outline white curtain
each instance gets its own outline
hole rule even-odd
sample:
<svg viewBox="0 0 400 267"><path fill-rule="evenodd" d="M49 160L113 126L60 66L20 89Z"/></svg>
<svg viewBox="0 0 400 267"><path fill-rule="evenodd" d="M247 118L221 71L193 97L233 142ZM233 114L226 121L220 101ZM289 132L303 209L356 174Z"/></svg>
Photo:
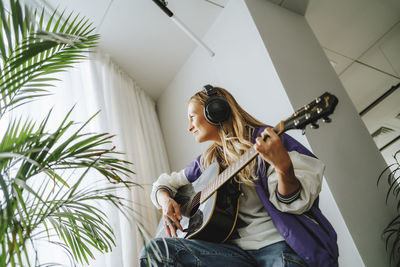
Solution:
<svg viewBox="0 0 400 267"><path fill-rule="evenodd" d="M135 181L139 182L144 188L135 188L131 190L129 198L135 204L133 208L141 217L142 221L150 233L154 234L158 219L157 213L149 199L151 189L151 185L160 173L169 171L167 156L159 123L156 113L154 101L129 77L105 56L98 55L95 59L90 62L90 72L96 97L99 103L99 107L103 107L104 115L107 125L103 125L105 130L109 127L109 131L118 135L116 144L126 153L126 159L134 163L133 168L136 174ZM143 241L137 231L123 219L119 221L120 249L107 257L109 264L105 265L98 261L95 266L136 266L140 250L143 245Z"/></svg>
<svg viewBox="0 0 400 267"><path fill-rule="evenodd" d="M112 139L117 151L125 152L123 158L133 163L131 167L134 172L133 181L141 184L143 188L135 187L129 191L117 192L131 201L135 215L144 224L151 235L155 233L159 215L150 200L151 185L160 173L169 171L167 156L159 123L156 113L155 102L127 75L105 55L99 53L91 55L91 60L81 63L69 71L60 75L61 82L57 82L56 88L52 89L53 95L34 102L22 108L25 115L37 121L43 119L49 109L54 108L50 118L49 127L54 129L64 118L67 112L75 105L71 117L74 121L83 122L100 110L101 112L89 123L88 132L106 132L117 135ZM109 208L106 212L111 221L116 237L116 246L111 253L103 255L95 253L96 260L91 261L90 266L105 267L125 267L138 266L138 259L140 251L143 246L143 241L135 224L129 222L115 209ZM48 260L66 264L65 260L62 255L57 255L56 252L48 251L43 247L38 253L45 253Z"/></svg>

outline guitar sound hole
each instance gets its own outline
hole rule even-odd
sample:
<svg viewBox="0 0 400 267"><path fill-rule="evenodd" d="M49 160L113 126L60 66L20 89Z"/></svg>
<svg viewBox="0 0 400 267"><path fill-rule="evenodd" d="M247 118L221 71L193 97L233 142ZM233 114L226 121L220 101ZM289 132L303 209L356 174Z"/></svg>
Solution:
<svg viewBox="0 0 400 267"><path fill-rule="evenodd" d="M193 197L190 208L191 206L190 213L189 212L191 218L192 217L193 217L199 208L200 204L201 194L201 192L199 192Z"/></svg>
<svg viewBox="0 0 400 267"><path fill-rule="evenodd" d="M190 213L190 217L193 217L199 208L200 204L199 202L198 204L197 204L191 209Z"/></svg>

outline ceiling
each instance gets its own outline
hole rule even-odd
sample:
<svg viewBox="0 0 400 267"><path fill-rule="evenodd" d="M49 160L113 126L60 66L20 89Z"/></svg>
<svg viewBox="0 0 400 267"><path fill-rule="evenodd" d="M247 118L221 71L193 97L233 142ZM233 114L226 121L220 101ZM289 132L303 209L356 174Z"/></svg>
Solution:
<svg viewBox="0 0 400 267"><path fill-rule="evenodd" d="M42 3L51 8L65 9L77 12L90 19L101 37L99 46L102 51L110 55L112 59L140 85L152 98L157 99L161 93L169 84L175 75L196 47L195 43L165 15L157 5L151 0L27 0L36 2L40 5ZM222 8L204 0L168 0L168 8L198 36L203 36L222 10ZM230 0L213 0L217 4L224 5Z"/></svg>
<svg viewBox="0 0 400 267"><path fill-rule="evenodd" d="M387 0L383 1L375 0L338 0L334 1L326 0L310 0L305 16L334 68L358 111L362 111L391 88L400 83L400 0ZM364 122L388 162L395 151L400 150L400 89L397 89L362 116Z"/></svg>
<svg viewBox="0 0 400 267"><path fill-rule="evenodd" d="M331 63L359 112L364 109L395 85L400 84L400 0L301 0L268 0L274 3L304 14ZM101 36L100 49L107 54L145 90L156 100L168 85L197 45L150 0L29 0L44 4L50 7L76 11L92 20ZM380 149L400 136L400 90L394 90L391 94L361 117L372 135L377 135L374 139ZM198 36L203 36L207 31L229 0L168 0L168 8ZM386 157L400 148L400 139L396 141L382 151Z"/></svg>

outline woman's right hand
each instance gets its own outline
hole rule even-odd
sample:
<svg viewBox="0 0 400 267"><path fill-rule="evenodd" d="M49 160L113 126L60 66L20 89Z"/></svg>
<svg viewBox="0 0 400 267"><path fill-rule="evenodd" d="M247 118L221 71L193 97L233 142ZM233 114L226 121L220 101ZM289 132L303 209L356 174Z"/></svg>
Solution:
<svg viewBox="0 0 400 267"><path fill-rule="evenodd" d="M172 198L171 198L169 194L166 190L162 189L160 189L157 193L157 198L159 203L162 208L163 215L164 225L166 232L169 237L177 237L177 232L176 234L177 229L183 231L183 229L179 221L183 218L182 217L179 204Z"/></svg>

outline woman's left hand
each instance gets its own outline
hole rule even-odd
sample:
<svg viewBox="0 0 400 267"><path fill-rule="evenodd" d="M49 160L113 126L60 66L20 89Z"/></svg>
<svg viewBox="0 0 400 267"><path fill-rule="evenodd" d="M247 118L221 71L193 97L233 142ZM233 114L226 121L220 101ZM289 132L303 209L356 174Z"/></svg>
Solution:
<svg viewBox="0 0 400 267"><path fill-rule="evenodd" d="M256 143L254 147L260 154L262 158L275 168L278 175L278 184L277 188L278 192L282 195L288 195L294 192L299 188L300 184L294 173L294 168L292 162L288 153L286 149L281 141L279 136L274 132L272 128L266 128L261 135L263 136L267 135L267 139L263 142L263 138L259 137L256 139Z"/></svg>
<svg viewBox="0 0 400 267"><path fill-rule="evenodd" d="M292 163L288 153L286 149L281 141L279 136L270 128L267 127L261 134L263 136L267 136L267 138L264 142L262 137L256 138L256 143L254 147L260 154L262 158L275 168L277 172L286 173L292 168Z"/></svg>

